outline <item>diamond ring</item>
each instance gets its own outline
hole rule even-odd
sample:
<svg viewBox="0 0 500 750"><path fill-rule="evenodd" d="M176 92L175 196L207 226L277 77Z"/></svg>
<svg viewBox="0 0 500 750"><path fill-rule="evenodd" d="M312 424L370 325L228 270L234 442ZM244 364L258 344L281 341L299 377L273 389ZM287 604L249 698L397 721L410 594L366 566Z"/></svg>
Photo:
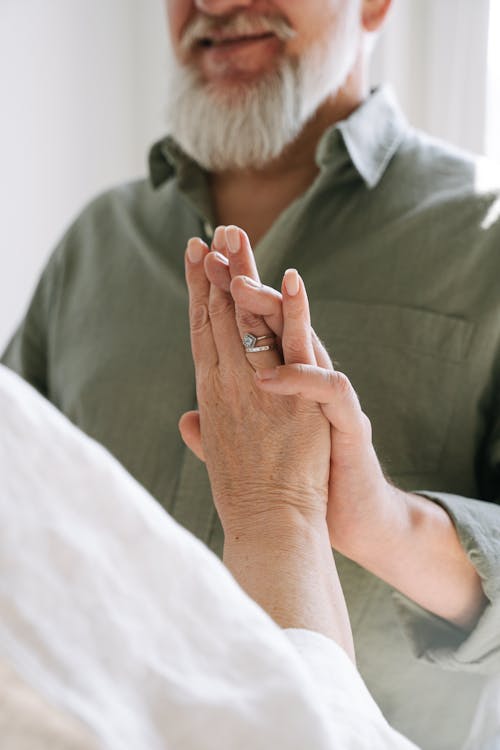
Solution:
<svg viewBox="0 0 500 750"><path fill-rule="evenodd" d="M276 349L275 340L276 342L276 337L272 334L260 336L256 336L250 333L245 333L242 339L243 345L247 354L273 350ZM273 342L268 345L255 345L259 342L264 340L270 340Z"/></svg>

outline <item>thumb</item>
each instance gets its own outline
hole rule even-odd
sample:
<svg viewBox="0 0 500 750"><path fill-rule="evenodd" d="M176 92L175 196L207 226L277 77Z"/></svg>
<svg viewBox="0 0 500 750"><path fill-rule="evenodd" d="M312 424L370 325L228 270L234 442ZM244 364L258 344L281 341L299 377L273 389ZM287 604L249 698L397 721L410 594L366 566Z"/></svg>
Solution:
<svg viewBox="0 0 500 750"><path fill-rule="evenodd" d="M199 411L190 411L183 414L180 419L178 425L181 436L186 445L201 461L205 462L204 452L202 447L200 425Z"/></svg>

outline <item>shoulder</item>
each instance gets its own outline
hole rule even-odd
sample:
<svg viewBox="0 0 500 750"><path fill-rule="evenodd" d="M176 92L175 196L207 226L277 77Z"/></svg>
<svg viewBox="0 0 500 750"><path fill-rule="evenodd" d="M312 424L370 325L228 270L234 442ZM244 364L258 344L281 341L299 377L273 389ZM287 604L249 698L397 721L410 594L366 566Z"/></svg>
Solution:
<svg viewBox="0 0 500 750"><path fill-rule="evenodd" d="M471 199L483 199L489 196L494 199L500 195L500 164L486 158L456 147L451 144L415 129L410 128L402 141L394 160L393 165L395 170L406 175L407 180L423 187L435 194L439 192Z"/></svg>
<svg viewBox="0 0 500 750"><path fill-rule="evenodd" d="M67 265L100 258L105 254L108 259L134 251L143 246L157 247L168 228L172 228L185 209L174 178L155 188L148 179L141 179L114 186L98 194L87 203L69 225L53 255L53 263Z"/></svg>
<svg viewBox="0 0 500 750"><path fill-rule="evenodd" d="M134 222L150 222L168 209L174 198L175 184L173 180L167 182L159 188L154 188L148 179L140 179L117 185L98 194L90 201L83 208L72 225L75 230L82 229L89 225L94 228L111 229L115 230Z"/></svg>

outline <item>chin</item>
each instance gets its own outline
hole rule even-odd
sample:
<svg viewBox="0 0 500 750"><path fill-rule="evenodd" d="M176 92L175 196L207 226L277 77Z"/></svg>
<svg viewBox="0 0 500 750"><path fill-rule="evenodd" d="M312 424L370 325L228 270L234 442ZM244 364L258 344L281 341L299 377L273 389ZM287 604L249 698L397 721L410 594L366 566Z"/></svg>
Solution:
<svg viewBox="0 0 500 750"><path fill-rule="evenodd" d="M199 77L200 85L209 95L229 101L235 97L243 97L249 93L258 90L261 86L265 85L268 80L276 76L278 66L274 65L261 70L252 72L230 71L215 78Z"/></svg>
<svg viewBox="0 0 500 750"><path fill-rule="evenodd" d="M230 169L262 168L280 156L288 145L292 143L323 101L332 93L332 69L325 65L324 55L299 60L283 59L280 64L255 75L223 75L204 81L198 65L174 69L175 78L169 87L171 96L168 109L168 125L170 133L186 153L208 171L218 172Z"/></svg>

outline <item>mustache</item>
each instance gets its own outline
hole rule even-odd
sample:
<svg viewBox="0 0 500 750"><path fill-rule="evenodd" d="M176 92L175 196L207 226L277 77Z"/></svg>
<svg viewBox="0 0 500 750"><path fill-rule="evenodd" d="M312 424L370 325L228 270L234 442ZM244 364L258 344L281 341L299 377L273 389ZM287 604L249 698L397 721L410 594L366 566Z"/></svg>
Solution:
<svg viewBox="0 0 500 750"><path fill-rule="evenodd" d="M239 13L228 17L212 17L201 15L196 16L186 28L181 38L180 47L183 52L188 52L201 41L210 37L215 32L221 32L233 36L248 36L272 33L283 42L293 38L296 34L290 25L283 17L274 15L250 15Z"/></svg>

